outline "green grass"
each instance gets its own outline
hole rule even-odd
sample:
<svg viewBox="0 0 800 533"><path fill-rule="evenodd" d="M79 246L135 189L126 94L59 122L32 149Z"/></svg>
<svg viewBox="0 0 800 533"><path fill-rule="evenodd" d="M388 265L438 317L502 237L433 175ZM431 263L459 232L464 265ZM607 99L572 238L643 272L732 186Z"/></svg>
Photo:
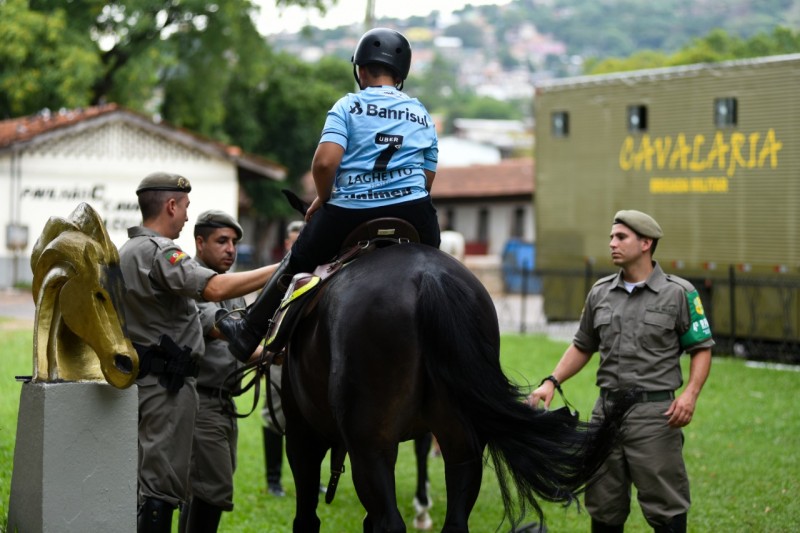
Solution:
<svg viewBox="0 0 800 533"><path fill-rule="evenodd" d="M747 367L742 360L716 357L693 422L686 429L685 455L691 479L693 504L690 514L690 531L705 532L751 531L758 532L800 532L800 411L794 402L800 397L800 373ZM285 464L284 483L288 496L280 500L266 495L260 417L254 415L240 422L239 466L236 475L235 511L223 515L220 532L290 532L294 507L291 474ZM32 372L32 331L0 329L0 530L4 529L9 497L20 383L13 376ZM566 345L537 336L503 336L502 361L509 376L518 383L536 383L552 369ZM359 531L364 512L355 494L348 471L343 475L333 504L321 504L319 510L323 532L338 533ZM497 531L502 515L498 489L492 470L486 466L481 494L470 519L471 530L479 533ZM397 468L399 508L411 529L415 466L411 443L402 443ZM595 399L594 372L596 360L564 386L565 392L585 420ZM543 504L550 532L589 532L589 519L586 513L552 504ZM434 529L440 529L446 509L442 459L430 458L429 465L432 486ZM626 526L626 532L650 532L636 504ZM684 358L684 376L688 375L688 358ZM244 397L241 406L248 406L251 399ZM508 531L506 523L498 531Z"/></svg>

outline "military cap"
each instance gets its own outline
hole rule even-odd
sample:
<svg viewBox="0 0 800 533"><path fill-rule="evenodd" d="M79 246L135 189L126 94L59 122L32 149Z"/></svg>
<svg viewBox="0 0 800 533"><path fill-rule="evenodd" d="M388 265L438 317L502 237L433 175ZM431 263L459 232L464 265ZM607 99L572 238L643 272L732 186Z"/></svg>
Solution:
<svg viewBox="0 0 800 533"><path fill-rule="evenodd" d="M293 221L288 224L286 229L287 233L298 232L300 232L303 228L305 226L305 222L301 220L296 220L294 221Z"/></svg>
<svg viewBox="0 0 800 533"><path fill-rule="evenodd" d="M199 215L195 224L196 227L203 227L222 228L227 227L235 230L238 239L241 239L243 235L243 231L239 223L231 216L220 210L207 210Z"/></svg>
<svg viewBox="0 0 800 533"><path fill-rule="evenodd" d="M191 185L188 179L182 176L175 174L163 172L154 172L143 178L136 190L137 195L144 191L175 191L187 193L191 191Z"/></svg>
<svg viewBox="0 0 800 533"><path fill-rule="evenodd" d="M659 239L663 236L663 232L659 224L650 216L642 212L635 210L621 210L616 213L614 217L614 223L622 223L638 234L645 237L655 239Z"/></svg>

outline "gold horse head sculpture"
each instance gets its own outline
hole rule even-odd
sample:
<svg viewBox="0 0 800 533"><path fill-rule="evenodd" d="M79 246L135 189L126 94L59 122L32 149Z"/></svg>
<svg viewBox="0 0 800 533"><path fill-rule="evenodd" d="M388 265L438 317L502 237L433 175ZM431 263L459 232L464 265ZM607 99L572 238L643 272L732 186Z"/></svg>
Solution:
<svg viewBox="0 0 800 533"><path fill-rule="evenodd" d="M34 328L34 381L46 382L63 381L105 381L118 388L126 388L133 384L138 373L139 361L133 345L124 332L124 318L120 303L124 288L118 251L110 239L101 218L89 204L81 203L67 218L50 217L32 250L33 294L36 305L36 315Z"/></svg>

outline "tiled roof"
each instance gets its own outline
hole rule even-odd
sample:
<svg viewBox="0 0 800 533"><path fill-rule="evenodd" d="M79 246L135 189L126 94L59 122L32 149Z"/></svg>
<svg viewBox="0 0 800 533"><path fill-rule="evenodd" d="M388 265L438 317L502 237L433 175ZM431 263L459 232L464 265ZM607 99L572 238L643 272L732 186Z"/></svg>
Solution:
<svg viewBox="0 0 800 533"><path fill-rule="evenodd" d="M286 170L283 166L254 154L243 153L240 147L225 144L202 136L196 133L164 123L158 123L145 116L112 103L98 106L53 112L49 110L44 110L34 115L0 121L0 152L13 146L34 143L51 135L58 135L62 130L88 124L95 120L104 120L112 116L122 115L125 120L137 122L141 127L158 130L162 134L184 144L190 144L203 150L234 161L240 168L274 179L281 180L285 178Z"/></svg>
<svg viewBox="0 0 800 533"><path fill-rule="evenodd" d="M497 198L507 197L530 196L534 195L534 161L530 158L520 158L504 160L497 164L484 164L456 167L439 167L433 184L432 195L434 199L448 199Z"/></svg>
<svg viewBox="0 0 800 533"><path fill-rule="evenodd" d="M38 135L72 125L82 121L120 109L117 104L106 104L106 105L54 112L45 109L34 115L0 121L0 148L17 143L31 140Z"/></svg>

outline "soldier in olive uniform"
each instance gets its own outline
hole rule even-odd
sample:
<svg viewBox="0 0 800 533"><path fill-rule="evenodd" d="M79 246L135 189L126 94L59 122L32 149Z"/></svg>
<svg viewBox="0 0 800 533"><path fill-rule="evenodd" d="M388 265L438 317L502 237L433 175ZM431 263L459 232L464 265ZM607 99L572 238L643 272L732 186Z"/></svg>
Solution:
<svg viewBox="0 0 800 533"><path fill-rule="evenodd" d="M284 497L285 493L281 484L283 453L283 430L286 424L282 406L280 391L282 376L282 365L271 365L265 394L269 394L270 398L266 399L262 410L264 451L267 487L267 493L277 497ZM291 221L286 228L286 236L284 240L284 250L287 254L296 240L305 224L302 220Z"/></svg>
<svg viewBox="0 0 800 533"><path fill-rule="evenodd" d="M647 214L632 210L617 212L613 220L610 245L612 262L621 268L619 273L600 279L587 296L577 333L554 370L529 397L529 403L535 407L542 400L549 406L556 387L580 371L596 351L601 352L596 382L602 391L593 411L593 419L602 418L604 402L613 402L619 391L635 389L637 401L627 416L621 442L606 461L597 480L587 487L585 502L595 533L622 532L630 507L631 484L636 485L640 507L647 521L656 532L685 532L690 501L689 482L682 455L683 435L681 428L690 423L700 392L710 372L712 335L697 292L689 282L664 272L652 256L663 233L657 222ZM683 383L679 357L686 351L691 357L688 384L677 396L675 392Z"/></svg>
<svg viewBox="0 0 800 533"><path fill-rule="evenodd" d="M195 301L217 301L245 295L260 288L274 272L276 265L271 265L247 272L220 274L199 264L174 243L186 222L191 186L187 178L174 174L159 172L144 177L136 191L144 223L128 230L129 240L120 248L120 259L126 290L123 306L128 333L140 356L140 372L137 380L139 400L139 499L138 532L170 532L173 510L187 500L192 441L198 400L195 384L198 359L204 352L203 334Z"/></svg>
<svg viewBox="0 0 800 533"><path fill-rule="evenodd" d="M199 398L199 409L195 423L190 476L191 501L181 514L182 530L212 532L217 530L222 512L233 510L233 476L236 465L238 430L236 417L232 415L233 395L240 384L225 379L244 364L234 357L227 348L227 343L215 326L217 313L221 310L230 311L247 307L244 298L238 297L218 302L198 302L199 317L205 340L205 354L200 360L196 387ZM237 246L243 235L243 230L234 218L223 211L209 210L198 216L194 229L197 263L220 274L228 272L236 260Z"/></svg>

